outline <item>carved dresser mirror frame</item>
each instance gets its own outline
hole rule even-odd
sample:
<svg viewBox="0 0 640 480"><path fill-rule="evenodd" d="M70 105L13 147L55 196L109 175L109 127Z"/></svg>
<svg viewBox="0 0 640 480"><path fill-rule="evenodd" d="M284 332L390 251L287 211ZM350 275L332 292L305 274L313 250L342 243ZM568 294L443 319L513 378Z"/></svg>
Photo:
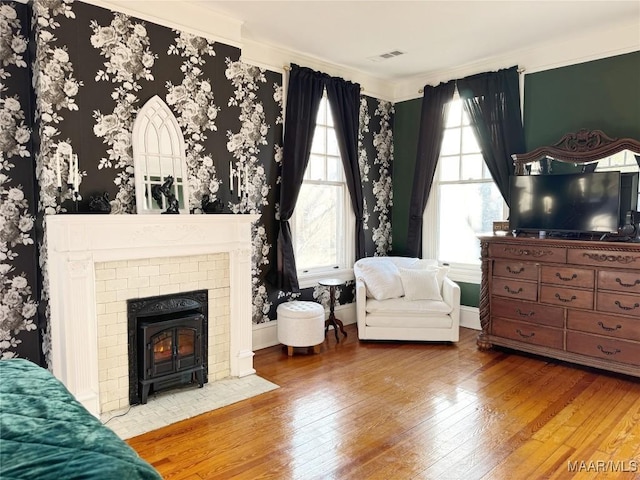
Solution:
<svg viewBox="0 0 640 480"><path fill-rule="evenodd" d="M640 141L629 138L622 138L618 139L610 137L600 130L592 130L582 129L577 132L564 135L558 142L550 146L543 146L526 153L512 155L515 175L528 175L526 168L529 164L547 159L582 165L595 162L623 151L628 150L636 155L640 155Z"/></svg>

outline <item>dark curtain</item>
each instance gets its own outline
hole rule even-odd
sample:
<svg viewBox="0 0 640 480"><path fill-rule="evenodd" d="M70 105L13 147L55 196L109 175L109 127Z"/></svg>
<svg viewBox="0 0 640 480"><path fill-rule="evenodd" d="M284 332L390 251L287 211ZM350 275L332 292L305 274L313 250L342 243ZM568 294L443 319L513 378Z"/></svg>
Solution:
<svg viewBox="0 0 640 480"><path fill-rule="evenodd" d="M359 119L359 105L360 85L353 83L302 67L292 65L287 93L287 98L280 197L280 214L277 244L277 287L283 290L294 292L299 291L293 241L289 221L293 213L309 159L315 128L317 113L323 92L326 86L328 100L331 107L337 139L344 167L346 180L356 220L356 259L363 257L365 252L363 217L364 212L363 197L357 150Z"/></svg>
<svg viewBox="0 0 640 480"><path fill-rule="evenodd" d="M277 287L283 290L295 292L299 291L292 237L289 221L293 213L309 158L314 133L317 114L324 87L324 81L323 76L307 68L292 65L288 84L286 110L281 181L279 221L277 243Z"/></svg>
<svg viewBox="0 0 640 480"><path fill-rule="evenodd" d="M479 74L464 78L457 81L457 88L467 112L486 164L507 205L510 205L509 190L509 177L514 173L512 154L525 152L524 135L521 117L519 85L517 66L499 71Z"/></svg>
<svg viewBox="0 0 640 480"><path fill-rule="evenodd" d="M407 250L409 256L420 256L422 243L422 223L423 215L430 192L441 148L443 138L447 103L452 99L455 88L455 82L451 81L434 87L425 85L421 113L418 148L409 211Z"/></svg>
<svg viewBox="0 0 640 480"><path fill-rule="evenodd" d="M358 141L359 117L360 85L337 78L328 78L326 84L327 95L333 117L336 135L342 159L346 181L350 195L352 207L355 215L355 256L357 260L365 256L364 216L364 207L362 185L358 159L357 145Z"/></svg>

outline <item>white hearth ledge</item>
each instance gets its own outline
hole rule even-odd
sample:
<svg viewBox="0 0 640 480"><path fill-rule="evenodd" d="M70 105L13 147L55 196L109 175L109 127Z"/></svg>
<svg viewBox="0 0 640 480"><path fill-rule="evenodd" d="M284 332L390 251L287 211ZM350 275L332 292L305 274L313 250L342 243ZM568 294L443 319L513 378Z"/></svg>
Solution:
<svg viewBox="0 0 640 480"><path fill-rule="evenodd" d="M230 283L230 374L239 378L255 373L253 366L252 333L251 253L252 249L251 224L258 219L259 215L107 215L61 214L45 216L49 285L51 340L51 368L53 373L89 411L98 416L100 412L99 393L96 302L94 264L98 262L211 254L227 252L229 257Z"/></svg>

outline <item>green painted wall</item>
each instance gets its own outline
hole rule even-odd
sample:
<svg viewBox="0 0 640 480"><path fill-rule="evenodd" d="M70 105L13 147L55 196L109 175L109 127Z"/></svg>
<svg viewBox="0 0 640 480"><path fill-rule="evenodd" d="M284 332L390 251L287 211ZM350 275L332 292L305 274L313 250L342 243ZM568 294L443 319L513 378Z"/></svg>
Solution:
<svg viewBox="0 0 640 480"><path fill-rule="evenodd" d="M455 282L460 286L461 294L461 305L473 307L479 307L480 285L471 283L459 282Z"/></svg>
<svg viewBox="0 0 640 480"><path fill-rule="evenodd" d="M578 131L583 128L601 130L611 137L626 137L640 139L640 51L631 53L531 74L525 75L524 124L527 150L555 143L566 133Z"/></svg>
<svg viewBox="0 0 640 480"><path fill-rule="evenodd" d="M406 251L409 208L417 149L422 98L395 103L394 130L394 152L393 181L392 236L393 240L392 251L394 255L405 255Z"/></svg>
<svg viewBox="0 0 640 480"><path fill-rule="evenodd" d="M524 126L527 150L554 143L565 134L582 128L603 130L607 135L614 137L628 137L640 139L640 51L526 75L525 80ZM394 197L392 234L393 238L393 254L404 255L406 248L409 206L417 148L422 98L399 102L395 106L393 192ZM459 282L463 305L478 307L479 285Z"/></svg>

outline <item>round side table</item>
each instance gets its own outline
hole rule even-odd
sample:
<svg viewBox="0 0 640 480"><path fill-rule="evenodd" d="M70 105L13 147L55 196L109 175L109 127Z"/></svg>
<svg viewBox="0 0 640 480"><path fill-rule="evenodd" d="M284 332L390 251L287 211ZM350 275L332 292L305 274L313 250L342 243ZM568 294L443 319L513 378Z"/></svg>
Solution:
<svg viewBox="0 0 640 480"><path fill-rule="evenodd" d="M329 287L330 295L330 311L329 318L325 322L325 337L328 331L328 328L331 324L334 328L336 339L339 342L338 328L346 338L347 334L344 329L343 322L335 317L334 308L335 310L335 288L341 286L346 285L344 281L337 279L324 279L319 281L319 285Z"/></svg>

